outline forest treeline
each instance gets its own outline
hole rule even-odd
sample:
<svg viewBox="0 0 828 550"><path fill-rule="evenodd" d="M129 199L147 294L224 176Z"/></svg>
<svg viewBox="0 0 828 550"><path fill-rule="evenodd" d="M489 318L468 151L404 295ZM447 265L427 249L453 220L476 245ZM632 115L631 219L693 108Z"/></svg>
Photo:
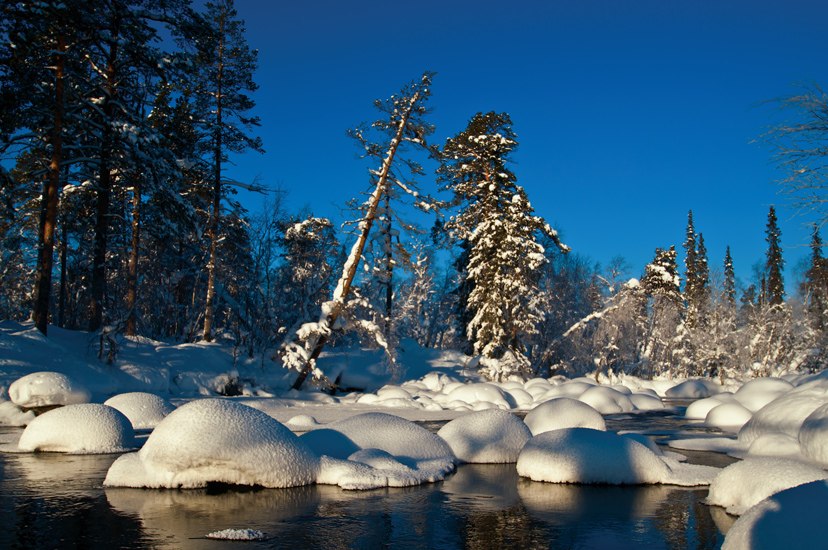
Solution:
<svg viewBox="0 0 828 550"><path fill-rule="evenodd" d="M354 195L369 198L349 205L354 218L341 228L309 211L288 212L282 191L228 178L225 168L231 155L262 149L253 97L257 59L231 0L208 2L195 9L187 0L44 0L5 3L0 14L0 153L0 319L31 319L45 335L50 325L99 333L101 357L115 357L118 334L181 342L227 337L242 354L264 354L299 373L296 388L309 376L327 384L314 363L327 344L380 346L387 351L389 369L397 369L396 350L410 340L421 346L461 349L476 357L481 372L491 379L557 373L629 372L646 376L719 376L767 375L790 369L821 369L826 351L828 268L815 226L810 266L800 287L785 295L780 234L772 207L766 225L767 254L759 281L738 289L729 250L720 268L710 268L703 238L689 214L681 274L674 245L658 250L640 278L627 280L630 269L620 257L603 268L569 249L551 226L535 212L509 161L519 143L507 113L473 114L467 126L442 144L433 143L427 105L434 75L425 73L387 99L375 101L378 117L349 131L368 165L366 182L354 182ZM780 134L779 161L791 170L790 185L798 186L812 157L789 140L810 132L802 128ZM808 116L820 113L825 97L819 91L792 103ZM263 209L249 213L236 197L239 188L262 193Z"/></svg>

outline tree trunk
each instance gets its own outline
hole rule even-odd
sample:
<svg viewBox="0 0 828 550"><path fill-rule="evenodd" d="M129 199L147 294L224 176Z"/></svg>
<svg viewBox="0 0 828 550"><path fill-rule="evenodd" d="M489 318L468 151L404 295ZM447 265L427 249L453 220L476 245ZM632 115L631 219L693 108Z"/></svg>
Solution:
<svg viewBox="0 0 828 550"><path fill-rule="evenodd" d="M58 326L64 329L65 323L66 297L67 289L67 260L68 238L68 226L65 211L61 221L61 239L59 247L60 253L60 273L59 294L58 317Z"/></svg>
<svg viewBox="0 0 828 550"><path fill-rule="evenodd" d="M109 222L109 214L112 188L111 155L113 138L111 124L114 114L117 90L116 79L116 63L118 55L118 29L116 25L107 61L105 90L106 94L102 107L103 117L96 207L95 232L91 288L90 316L88 329L92 332L97 331L103 324L103 305L106 283L106 262Z"/></svg>
<svg viewBox="0 0 828 550"><path fill-rule="evenodd" d="M132 204L131 245L128 262L127 289L126 305L128 313L125 330L127 336L137 336L137 315L136 311L137 301L138 264L140 243L141 187L140 179L136 178L133 191Z"/></svg>
<svg viewBox="0 0 828 550"><path fill-rule="evenodd" d="M207 266L208 276L202 339L209 342L213 339L212 330L214 310L216 269L217 265L217 247L221 199L222 143L222 109L223 105L222 96L222 91L224 64L224 20L219 21L221 37L218 46L218 66L216 100L216 126L214 144L213 204L208 233L210 241L210 254Z"/></svg>
<svg viewBox="0 0 828 550"><path fill-rule="evenodd" d="M390 207L390 194L386 188L385 197L385 225L384 229L385 276L385 306L384 329L384 336L387 342L391 341L390 337L392 321L393 295L393 266L392 239L392 223Z"/></svg>
<svg viewBox="0 0 828 550"><path fill-rule="evenodd" d="M39 249L34 302L32 317L36 327L45 336L48 329L54 246L54 233L56 224L62 155L62 139L64 108L64 86L65 66L64 57L67 47L64 35L58 35L57 40L57 50L53 57L55 71L54 121L51 138L52 152L47 178L44 182L39 230Z"/></svg>
<svg viewBox="0 0 828 550"><path fill-rule="evenodd" d="M343 267L343 271L328 308L323 309L320 319L321 330L309 341L311 353L293 385L293 389L300 389L328 341L331 329L338 318L350 293L351 287L371 229L376 218L377 210L380 201L386 192L388 176L396 153L403 136L406 124L414 108L421 96L420 92L416 92L412 97L411 101L402 116L395 135L391 142L377 179L375 188L368 200L365 216L359 223L360 234L353 246L350 254Z"/></svg>

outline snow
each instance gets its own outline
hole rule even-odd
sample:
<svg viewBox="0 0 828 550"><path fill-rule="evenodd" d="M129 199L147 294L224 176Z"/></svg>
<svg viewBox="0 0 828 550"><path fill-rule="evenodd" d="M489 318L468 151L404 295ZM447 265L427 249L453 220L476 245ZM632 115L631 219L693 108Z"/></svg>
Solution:
<svg viewBox="0 0 828 550"><path fill-rule="evenodd" d="M752 412L756 412L775 399L793 389L793 385L788 381L777 378L772 378L761 378L748 381L738 389L734 396L740 403Z"/></svg>
<svg viewBox="0 0 828 550"><path fill-rule="evenodd" d="M736 433L752 418L753 413L738 402L732 402L730 403L722 403L710 410L705 419L705 425L718 428L723 431Z"/></svg>
<svg viewBox="0 0 828 550"><path fill-rule="evenodd" d="M709 494L705 502L711 505L724 507L729 514L742 515L750 508L766 498L783 490L809 482L828 478L828 472L813 465L794 460L782 458L748 458L722 469L710 485Z"/></svg>
<svg viewBox="0 0 828 550"><path fill-rule="evenodd" d="M511 413L496 409L469 413L447 423L436 434L446 441L459 461L467 463L515 463L522 448L532 435L524 421Z"/></svg>
<svg viewBox="0 0 828 550"><path fill-rule="evenodd" d="M770 497L751 508L735 522L727 534L722 546L723 550L740 550L744 549L759 550L775 550L781 548L823 548L828 537L828 525L825 521L825 504L828 500L828 481L814 481L782 491Z"/></svg>
<svg viewBox="0 0 828 550"><path fill-rule="evenodd" d="M17 426L25 426L35 418L34 412L30 411L24 411L19 407L10 401L0 400L0 425Z"/></svg>
<svg viewBox="0 0 828 550"><path fill-rule="evenodd" d="M629 397L625 394L613 388L602 386L595 386L586 390L578 399L590 406L602 414L614 414L633 411L635 407Z"/></svg>
<svg viewBox="0 0 828 550"><path fill-rule="evenodd" d="M252 529L224 529L224 530L212 532L206 535L206 538L211 539L223 540L242 541L260 541L265 540L269 537L261 531Z"/></svg>
<svg viewBox="0 0 828 550"><path fill-rule="evenodd" d="M671 398L694 399L709 397L722 391L721 386L713 381L704 379L691 379L676 385L666 391L665 396Z"/></svg>
<svg viewBox="0 0 828 550"><path fill-rule="evenodd" d="M36 372L22 377L12 382L8 390L10 399L14 404L24 408L30 408L87 403L91 400L89 391L76 381L64 374L56 372Z"/></svg>
<svg viewBox="0 0 828 550"><path fill-rule="evenodd" d="M456 468L456 459L450 447L443 439L414 423L394 415L374 412L357 415L336 421L301 435L300 440L322 458L318 483L339 485L349 489L367 489L386 486L408 486L441 480ZM366 450L379 454L364 454ZM381 456L382 460L376 463L377 456Z"/></svg>
<svg viewBox="0 0 828 550"><path fill-rule="evenodd" d="M824 467L828 467L828 401L826 403L813 411L804 421L799 429L798 439L803 456L815 462L820 464Z"/></svg>
<svg viewBox="0 0 828 550"><path fill-rule="evenodd" d="M157 395L144 392L132 392L115 395L103 403L116 409L127 417L135 430L141 430L152 429L170 413L176 408L171 403Z"/></svg>
<svg viewBox="0 0 828 550"><path fill-rule="evenodd" d="M481 403L490 403L495 406L502 409L511 409L516 407L515 401L509 394L493 383L483 383L481 382L462 385L452 390L445 398L450 402L463 402L471 406L477 405Z"/></svg>
<svg viewBox="0 0 828 550"><path fill-rule="evenodd" d="M566 428L582 427L600 430L606 430L606 424L601 414L590 406L576 399L561 397L544 402L533 409L525 416L524 421L530 430L533 436L548 431Z"/></svg>
<svg viewBox="0 0 828 550"><path fill-rule="evenodd" d="M104 405L87 403L69 405L51 410L42 414L31 421L23 432L18 442L18 450L32 452L38 451L77 454L99 454L124 452L136 447L133 430L129 421L124 415L115 409Z"/></svg>
<svg viewBox="0 0 828 550"><path fill-rule="evenodd" d="M518 474L536 481L560 483L607 484L619 485L636 484L669 484L689 486L709 484L719 469L710 467L682 464L670 458L659 456L644 445L632 438L608 432L586 428L570 428L545 432L534 437L525 445L518 458L517 467Z"/></svg>
<svg viewBox="0 0 828 550"><path fill-rule="evenodd" d="M319 459L297 436L273 418L262 412L234 401L219 399L201 399L182 405L159 423L139 452L123 455L111 467L103 484L110 487L184 488L204 487L211 482L278 488L310 484L316 480L319 468Z"/></svg>
<svg viewBox="0 0 828 550"><path fill-rule="evenodd" d="M709 412L716 407L724 403L729 403L735 400L732 393L727 392L723 392L713 396L695 400L687 408L684 415L686 419L701 420L705 420Z"/></svg>

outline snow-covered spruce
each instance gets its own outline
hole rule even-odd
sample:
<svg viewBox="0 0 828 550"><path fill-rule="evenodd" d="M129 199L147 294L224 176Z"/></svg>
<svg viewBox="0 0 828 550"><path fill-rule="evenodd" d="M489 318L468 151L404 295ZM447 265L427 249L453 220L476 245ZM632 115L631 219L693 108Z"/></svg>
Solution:
<svg viewBox="0 0 828 550"><path fill-rule="evenodd" d="M263 412L233 401L217 399L202 399L185 404L168 415L153 431L140 451L124 455L115 461L108 472L103 485L111 487L181 488L203 487L212 482L278 488L310 484L316 481L319 468L319 459L300 439L284 426Z"/></svg>
<svg viewBox="0 0 828 550"><path fill-rule="evenodd" d="M808 483L782 491L764 500L747 511L735 522L726 535L722 550L776 550L782 548L824 548L828 535L828 525L825 520L825 504L828 500L828 481L821 480Z"/></svg>
<svg viewBox="0 0 828 550"><path fill-rule="evenodd" d="M545 432L534 437L523 448L517 462L518 474L536 481L560 483L607 484L668 484L688 486L707 485L718 472L717 468L684 464L665 456L659 456L640 442L618 434L585 428L571 428Z"/></svg>
<svg viewBox="0 0 828 550"><path fill-rule="evenodd" d="M726 508L727 512L734 515L740 515L766 498L783 490L809 482L828 478L828 472L817 467L800 461L781 458L748 458L722 469L710 485L709 494L705 503Z"/></svg>
<svg viewBox="0 0 828 550"><path fill-rule="evenodd" d="M365 489L384 486L409 486L441 480L456 467L456 459L450 447L442 438L403 418L382 413L365 413L331 423L322 428L305 433L299 438L311 449L323 458L317 483L338 485L350 489Z"/></svg>
<svg viewBox="0 0 828 550"><path fill-rule="evenodd" d="M9 397L12 402L21 407L30 409L34 408L85 403L90 402L90 394L88 390L72 378L62 373L45 371L32 373L15 380L9 387Z"/></svg>
<svg viewBox="0 0 828 550"><path fill-rule="evenodd" d="M99 454L124 452L136 448L133 429L128 419L116 409L104 405L87 403L69 405L48 411L32 420L22 434L18 443L19 450L32 452L37 451L77 454Z"/></svg>
<svg viewBox="0 0 828 550"><path fill-rule="evenodd" d="M533 436L523 420L509 412L493 409L470 413L449 422L436 433L448 443L458 460L467 463L515 463L524 444Z"/></svg>
<svg viewBox="0 0 828 550"><path fill-rule="evenodd" d="M566 428L582 427L605 431L607 427L602 415L588 404L575 399L562 397L549 400L540 404L529 412L524 419L533 436L544 432Z"/></svg>
<svg viewBox="0 0 828 550"><path fill-rule="evenodd" d="M129 419L134 429L139 430L152 429L176 408L171 403L157 395L143 392L131 392L129 393L119 394L107 400L104 404L117 409Z"/></svg>

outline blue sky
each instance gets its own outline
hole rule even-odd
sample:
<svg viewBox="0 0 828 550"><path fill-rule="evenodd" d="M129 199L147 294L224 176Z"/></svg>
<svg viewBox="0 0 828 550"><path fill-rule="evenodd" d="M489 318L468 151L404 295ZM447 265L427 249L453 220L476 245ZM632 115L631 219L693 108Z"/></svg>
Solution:
<svg viewBox="0 0 828 550"><path fill-rule="evenodd" d="M764 258L764 225L769 205L777 205L790 286L794 264L807 253L809 217L799 215L773 182L782 175L774 168L769 148L755 140L771 126L789 116L767 101L799 92L803 84L828 84L826 61L828 4L818 1L611 1L371 1L367 2L236 0L236 7L247 25L249 43L260 50L256 100L266 154L239 157L227 175L248 181L259 175L263 184L287 190L289 209L309 206L315 214L342 221L344 204L367 187L366 167L344 131L374 117L373 100L389 96L427 69L437 73L430 102L438 143L462 130L474 112L492 110L509 112L521 143L513 168L538 212L557 227L574 250L604 264L615 255L625 256L631 266L630 276L639 276L656 248L682 244L688 208L693 210L697 229L704 234L712 267L719 267L729 243L740 279L748 283L753 265ZM422 182L424 190L435 190L432 176ZM259 197L245 201L251 210L259 208Z"/></svg>

